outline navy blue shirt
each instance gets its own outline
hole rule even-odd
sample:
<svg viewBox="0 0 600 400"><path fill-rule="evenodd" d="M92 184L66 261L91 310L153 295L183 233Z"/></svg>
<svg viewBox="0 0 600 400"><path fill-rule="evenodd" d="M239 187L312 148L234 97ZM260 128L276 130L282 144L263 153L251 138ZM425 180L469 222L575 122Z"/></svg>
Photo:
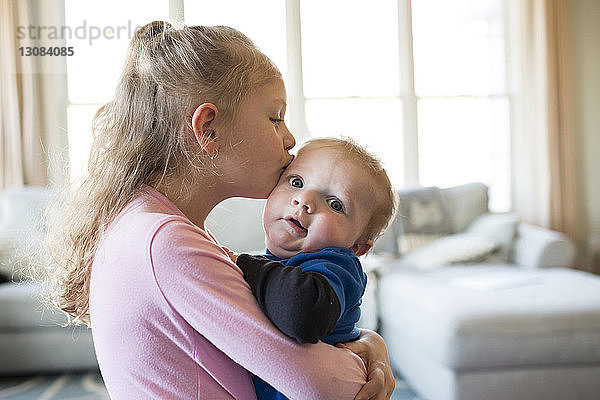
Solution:
<svg viewBox="0 0 600 400"><path fill-rule="evenodd" d="M356 339L360 333L355 326L361 315L360 307L367 282L367 276L364 272L360 263L353 251L346 248L331 247L316 251L308 251L302 252L288 259L280 259L268 251L265 257L288 266L299 267L304 272L315 272L324 276L334 292L339 303L340 313L333 332L319 339L324 342L333 345Z"/></svg>
<svg viewBox="0 0 600 400"><path fill-rule="evenodd" d="M261 308L273 323L284 333L301 343L309 342L314 343L319 339L331 345L350 341L357 338L361 332L355 326L360 317L360 307L367 281L367 277L353 251L346 248L331 247L316 251L305 251L287 259L280 259L269 251L263 256L240 255L236 263L244 271L244 277L249 284ZM278 392L267 383L254 375L254 381L258 399L263 400L287 399L284 395Z"/></svg>

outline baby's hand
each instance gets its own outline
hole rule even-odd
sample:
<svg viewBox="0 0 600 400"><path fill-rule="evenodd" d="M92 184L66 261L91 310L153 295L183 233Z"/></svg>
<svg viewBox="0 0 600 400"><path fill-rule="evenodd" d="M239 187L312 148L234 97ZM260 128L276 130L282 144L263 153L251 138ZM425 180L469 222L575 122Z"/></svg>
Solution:
<svg viewBox="0 0 600 400"><path fill-rule="evenodd" d="M238 259L238 254L237 254L233 252L229 249L223 246L222 247L228 255L234 264L235 262L236 264L237 257Z"/></svg>

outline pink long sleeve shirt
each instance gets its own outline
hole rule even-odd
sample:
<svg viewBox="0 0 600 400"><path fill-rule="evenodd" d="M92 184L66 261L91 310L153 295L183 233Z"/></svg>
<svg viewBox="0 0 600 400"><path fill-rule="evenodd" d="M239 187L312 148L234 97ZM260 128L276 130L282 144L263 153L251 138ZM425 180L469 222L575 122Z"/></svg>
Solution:
<svg viewBox="0 0 600 400"><path fill-rule="evenodd" d="M165 197L151 187L145 187L112 223L102 238L93 262L90 295L90 309L93 338L101 372L112 399L257 399L248 370L263 378L291 399L351 399L365 382L366 373L362 360L349 351L324 344L300 345L280 333L263 314L244 279L241 270L231 262L212 236L193 224Z"/></svg>

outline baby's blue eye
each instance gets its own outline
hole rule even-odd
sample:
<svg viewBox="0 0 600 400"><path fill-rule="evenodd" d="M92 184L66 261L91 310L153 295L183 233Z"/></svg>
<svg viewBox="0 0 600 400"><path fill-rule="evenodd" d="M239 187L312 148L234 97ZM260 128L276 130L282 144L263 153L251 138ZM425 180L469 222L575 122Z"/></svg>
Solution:
<svg viewBox="0 0 600 400"><path fill-rule="evenodd" d="M335 199L329 199L327 201L330 207L335 211L342 212L344 209L343 205L339 200Z"/></svg>
<svg viewBox="0 0 600 400"><path fill-rule="evenodd" d="M303 181L298 177L291 177L290 179L289 177L289 182L292 187L301 188L303 187Z"/></svg>

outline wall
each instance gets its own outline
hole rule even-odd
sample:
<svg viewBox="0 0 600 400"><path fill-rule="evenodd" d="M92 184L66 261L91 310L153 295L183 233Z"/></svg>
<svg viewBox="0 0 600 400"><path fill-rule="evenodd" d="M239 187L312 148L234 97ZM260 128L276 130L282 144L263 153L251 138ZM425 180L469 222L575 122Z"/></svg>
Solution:
<svg viewBox="0 0 600 400"><path fill-rule="evenodd" d="M594 235L600 236L600 72L600 0L571 0L570 5L570 20L573 84L574 118L574 128L576 135L577 185L581 190L578 206L581 212L580 225L585 232L587 237Z"/></svg>

